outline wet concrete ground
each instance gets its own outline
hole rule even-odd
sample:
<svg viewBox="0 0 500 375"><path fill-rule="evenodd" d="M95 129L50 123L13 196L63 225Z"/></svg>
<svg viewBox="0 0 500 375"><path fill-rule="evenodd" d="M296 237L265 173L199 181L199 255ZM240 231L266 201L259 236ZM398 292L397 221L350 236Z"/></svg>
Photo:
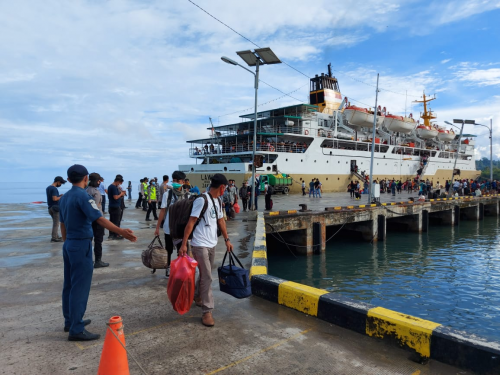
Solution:
<svg viewBox="0 0 500 375"><path fill-rule="evenodd" d="M123 226L133 229L139 238L137 243L122 241L104 241L104 260L111 263L111 267L95 270L86 317L93 320L88 331L105 334L105 324L111 316L120 315L124 321L131 374L142 373L132 357L150 374L198 374L211 373L232 374L303 374L318 373L341 374L464 374L468 373L433 361L423 365L411 362L409 353L372 338L363 336L256 297L239 300L220 292L214 268L215 328L206 328L200 324L201 310L193 304L191 311L182 317L172 309L166 294L167 280L161 270L154 275L142 265L140 255L152 239L156 222L144 222L145 213L132 207L125 210ZM61 295L63 275L62 243L50 243L51 220L45 205L13 204L0 206L0 374L89 374L97 372L104 339L85 343L68 342L61 310ZM235 251L246 267L250 266L255 218L253 213L242 213L227 224L230 236L236 247ZM297 196L275 196L275 209L295 209L299 203L312 201L311 208L323 209L324 205L346 205L338 200L339 193L329 193L325 198L310 200ZM225 247L220 240L216 257L216 266L222 262Z"/></svg>

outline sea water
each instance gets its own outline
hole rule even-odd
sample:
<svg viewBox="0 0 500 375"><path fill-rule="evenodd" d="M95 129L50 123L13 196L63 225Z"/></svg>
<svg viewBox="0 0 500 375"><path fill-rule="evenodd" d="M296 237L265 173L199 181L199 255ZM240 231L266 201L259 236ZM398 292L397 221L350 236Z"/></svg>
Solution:
<svg viewBox="0 0 500 375"><path fill-rule="evenodd" d="M495 340L500 341L500 220L488 217L481 221L460 221L460 226L430 226L428 233L420 234L388 231L386 241L371 244L355 239L332 239L327 245L326 252L320 255L294 257L290 252L277 255L268 250L269 274L288 280L338 293L347 297L418 317Z"/></svg>

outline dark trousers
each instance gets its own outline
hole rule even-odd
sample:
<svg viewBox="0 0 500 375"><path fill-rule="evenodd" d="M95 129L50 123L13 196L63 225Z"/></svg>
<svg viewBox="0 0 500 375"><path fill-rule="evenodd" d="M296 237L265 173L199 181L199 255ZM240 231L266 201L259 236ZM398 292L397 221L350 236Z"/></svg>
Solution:
<svg viewBox="0 0 500 375"><path fill-rule="evenodd" d="M92 226L94 237L94 257L95 261L101 260L102 256L102 244L105 231L104 227L103 227L96 222L98 221L94 221L93 223L92 221Z"/></svg>
<svg viewBox="0 0 500 375"><path fill-rule="evenodd" d="M165 248L167 251L168 257L167 262L167 266L170 266L171 261L171 257L173 253L174 246L172 237L168 234L165 233L164 235L165 243Z"/></svg>
<svg viewBox="0 0 500 375"><path fill-rule="evenodd" d="M267 210L271 210L271 194L266 194L265 197L265 209Z"/></svg>
<svg viewBox="0 0 500 375"><path fill-rule="evenodd" d="M102 211L103 213L107 211L105 210L106 206L106 196L104 195L102 195L102 201L101 203L102 207Z"/></svg>
<svg viewBox="0 0 500 375"><path fill-rule="evenodd" d="M67 239L63 245L64 275L64 280L62 296L62 304L63 314L65 321L65 327L69 327L69 335L75 335L81 333L84 329L83 319L86 309L90 290L93 271L92 250L92 244L91 239L79 240L75 240Z"/></svg>
<svg viewBox="0 0 500 375"><path fill-rule="evenodd" d="M302 195L305 196L306 194L305 188L306 187L302 188Z"/></svg>
<svg viewBox="0 0 500 375"><path fill-rule="evenodd" d="M246 211L248 206L248 199L243 199L243 198L241 199L243 206L243 210Z"/></svg>
<svg viewBox="0 0 500 375"><path fill-rule="evenodd" d="M109 207L110 221L115 225L119 227L120 227L120 223L122 214L122 209L119 207ZM109 235L112 236L117 236L117 234L110 231Z"/></svg>
<svg viewBox="0 0 500 375"><path fill-rule="evenodd" d="M156 203L158 202L153 201L152 200L150 204L149 202L149 207L146 215L146 219L149 219L151 211L153 213L153 217L157 220L158 218L156 210Z"/></svg>
<svg viewBox="0 0 500 375"><path fill-rule="evenodd" d="M148 202L147 197L143 197L142 204L143 210L146 211L148 210Z"/></svg>
<svg viewBox="0 0 500 375"><path fill-rule="evenodd" d="M142 195L143 194L139 193L139 196L135 206L137 208L141 207L142 201L143 200Z"/></svg>

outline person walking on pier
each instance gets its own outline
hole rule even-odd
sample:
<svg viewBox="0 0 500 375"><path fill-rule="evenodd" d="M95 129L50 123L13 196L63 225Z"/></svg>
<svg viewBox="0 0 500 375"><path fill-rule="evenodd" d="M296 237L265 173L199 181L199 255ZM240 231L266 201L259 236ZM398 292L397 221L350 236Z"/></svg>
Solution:
<svg viewBox="0 0 500 375"><path fill-rule="evenodd" d="M68 341L85 341L98 339L101 335L90 333L84 327L91 323L90 319L83 320L87 305L91 284L93 271L92 252L92 239L93 235L92 222L96 221L101 226L124 237L134 243L137 239L133 232L129 229L121 229L103 217L95 202L84 189L88 186L89 178L87 168L81 165L73 165L67 170L68 179L73 186L60 200L60 219L62 236L63 240L64 280L62 296L62 307L64 319L64 331L69 332Z"/></svg>
<svg viewBox="0 0 500 375"><path fill-rule="evenodd" d="M48 208L49 215L51 216L53 223L52 227L52 231L51 242L62 242L62 237L58 236L59 224L59 201L64 194L59 194L58 188L67 182L60 176L54 177L54 182L46 188L46 192Z"/></svg>
<svg viewBox="0 0 500 375"><path fill-rule="evenodd" d="M202 324L208 327L212 327L215 323L212 314L214 307L214 300L212 290L212 270L214 266L215 254L215 249L218 242L217 232L219 227L225 242L227 251L230 252L234 249L227 234L226 225L223 216L220 198L228 184L226 177L222 174L215 174L211 179L211 184L204 195L206 195L208 207L204 214L202 225L197 225L193 232L194 226L200 215L205 203L205 199L195 199L188 223L185 228L184 235L179 251L179 256L185 256L187 252L187 242L190 235L193 235L191 240L193 257L198 263L199 275L196 282L195 301L196 305L202 307Z"/></svg>
<svg viewBox="0 0 500 375"><path fill-rule="evenodd" d="M93 221L92 226L94 245L94 268L108 267L110 263L102 262L102 245L104 234L104 228L97 221ZM89 176L89 185L85 190L94 201L102 214L102 197L98 187L101 185L101 176L97 173L91 173Z"/></svg>
<svg viewBox="0 0 500 375"><path fill-rule="evenodd" d="M247 181L243 181L242 187L239 189L239 193L243 206L243 211L246 212L247 210L249 198L251 191L247 184Z"/></svg>
<svg viewBox="0 0 500 375"><path fill-rule="evenodd" d="M302 196L306 196L306 190L305 192L306 187L305 180L303 180L301 184L302 192Z"/></svg>

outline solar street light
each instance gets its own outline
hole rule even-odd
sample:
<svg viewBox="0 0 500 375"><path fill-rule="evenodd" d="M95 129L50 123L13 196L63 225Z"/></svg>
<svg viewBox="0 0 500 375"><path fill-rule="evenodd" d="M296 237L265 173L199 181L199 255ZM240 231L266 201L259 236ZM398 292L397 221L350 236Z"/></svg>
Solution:
<svg viewBox="0 0 500 375"><path fill-rule="evenodd" d="M236 52L248 66L256 66L255 72L252 71L233 60L225 56L221 57L222 61L232 65L236 65L246 70L254 75L255 82L254 83L255 92L254 127L253 135L252 164L252 184L251 186L252 190L251 197L252 197L250 210L254 210L255 206L255 174L256 168L255 163L257 128L257 108L259 73L259 66L269 64L278 64L282 62L280 60L269 47L264 48L260 48L253 51L249 50Z"/></svg>

